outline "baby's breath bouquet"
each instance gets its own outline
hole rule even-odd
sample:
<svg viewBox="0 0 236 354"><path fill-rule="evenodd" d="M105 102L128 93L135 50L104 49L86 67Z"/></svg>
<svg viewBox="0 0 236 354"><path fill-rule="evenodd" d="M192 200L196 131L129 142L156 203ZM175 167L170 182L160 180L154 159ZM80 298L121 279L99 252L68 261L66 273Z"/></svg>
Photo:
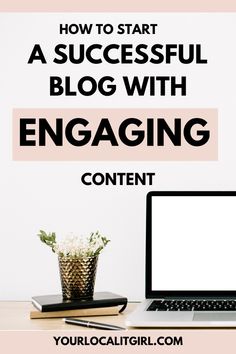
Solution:
<svg viewBox="0 0 236 354"><path fill-rule="evenodd" d="M92 232L88 237L82 237L71 233L65 237L62 241L57 241L55 232L50 233L40 230L38 235L41 241L51 248L53 252L58 255L60 274L63 298L67 299L88 298L93 296L96 273L98 257L101 252L110 240L103 236L98 232Z"/></svg>
<svg viewBox="0 0 236 354"><path fill-rule="evenodd" d="M60 256L75 257L94 257L98 256L110 240L100 234L99 231L93 232L88 236L86 237L79 236L73 233L68 234L62 241L58 242L56 239L56 235L54 232L50 233L47 233L41 229L39 233L40 240L51 248L53 252L54 252Z"/></svg>

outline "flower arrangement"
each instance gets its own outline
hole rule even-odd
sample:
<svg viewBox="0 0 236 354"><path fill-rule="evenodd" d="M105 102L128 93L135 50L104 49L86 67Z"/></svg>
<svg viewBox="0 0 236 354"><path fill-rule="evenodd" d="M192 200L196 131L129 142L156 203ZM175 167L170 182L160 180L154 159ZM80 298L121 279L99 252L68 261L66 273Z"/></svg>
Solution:
<svg viewBox="0 0 236 354"><path fill-rule="evenodd" d="M110 240L100 234L99 231L93 232L88 236L84 237L78 236L72 233L66 236L61 242L57 242L55 232L47 233L41 229L38 235L41 241L51 248L53 252L57 254L61 257L69 257L73 258L75 257L79 258L86 257L97 257L101 252Z"/></svg>

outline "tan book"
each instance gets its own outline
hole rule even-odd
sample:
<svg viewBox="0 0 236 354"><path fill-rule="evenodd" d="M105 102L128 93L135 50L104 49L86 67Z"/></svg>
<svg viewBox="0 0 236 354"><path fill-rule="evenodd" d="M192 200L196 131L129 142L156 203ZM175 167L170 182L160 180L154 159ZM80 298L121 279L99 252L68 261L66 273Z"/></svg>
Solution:
<svg viewBox="0 0 236 354"><path fill-rule="evenodd" d="M53 318L76 317L97 316L101 316L118 315L119 313L120 307L118 306L107 307L95 308L80 309L66 310L58 311L42 312L36 309L32 306L32 308L30 311L30 319L34 319Z"/></svg>

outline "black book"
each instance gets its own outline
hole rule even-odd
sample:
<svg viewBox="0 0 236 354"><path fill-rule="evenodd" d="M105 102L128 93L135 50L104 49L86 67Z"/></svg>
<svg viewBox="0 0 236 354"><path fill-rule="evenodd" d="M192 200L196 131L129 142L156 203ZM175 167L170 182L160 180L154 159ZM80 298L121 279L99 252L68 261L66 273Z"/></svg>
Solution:
<svg viewBox="0 0 236 354"><path fill-rule="evenodd" d="M38 310L42 312L57 311L77 309L95 308L104 307L122 306L119 312L121 312L126 308L127 304L127 298L110 292L95 292L93 298L87 299L75 299L71 300L63 299L62 295L50 295L36 296L32 297L32 303Z"/></svg>

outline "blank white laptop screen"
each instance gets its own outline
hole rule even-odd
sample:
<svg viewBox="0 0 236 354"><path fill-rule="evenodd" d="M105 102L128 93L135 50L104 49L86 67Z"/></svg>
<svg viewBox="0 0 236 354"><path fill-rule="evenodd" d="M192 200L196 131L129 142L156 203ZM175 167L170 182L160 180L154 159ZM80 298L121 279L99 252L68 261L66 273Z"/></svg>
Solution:
<svg viewBox="0 0 236 354"><path fill-rule="evenodd" d="M152 290L236 290L236 196L152 196Z"/></svg>

